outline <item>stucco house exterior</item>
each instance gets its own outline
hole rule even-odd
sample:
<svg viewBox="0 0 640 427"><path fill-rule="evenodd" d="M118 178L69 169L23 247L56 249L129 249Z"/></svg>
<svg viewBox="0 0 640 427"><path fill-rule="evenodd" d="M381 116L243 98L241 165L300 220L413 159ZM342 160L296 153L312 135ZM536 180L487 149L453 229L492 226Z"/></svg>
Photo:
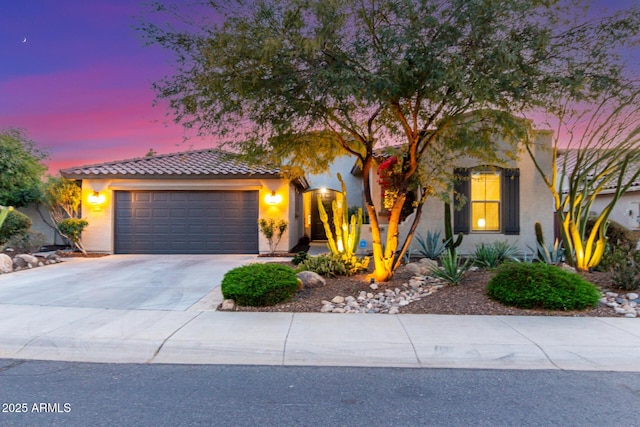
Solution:
<svg viewBox="0 0 640 427"><path fill-rule="evenodd" d="M307 188L304 179L293 181L282 178L278 169L252 166L226 158L221 151L207 149L147 157L69 168L61 171L61 175L67 179L82 180L82 217L88 220L89 225L83 233L83 241L88 251L123 254L141 253L158 254L178 253L187 254L214 254L265 253L269 251L268 241L258 230L258 218L284 219L290 226L277 250L287 250L295 245L303 232L302 205L302 192Z"/></svg>
<svg viewBox="0 0 640 427"><path fill-rule="evenodd" d="M609 219L614 221L630 230L640 230L640 179L636 179L624 194L622 194L612 210ZM601 213L606 206L613 200L613 193L615 192L617 183L614 181L611 185L603 189L596 197L591 209L590 214L595 215ZM559 153L560 156L567 155L567 169L566 173L569 174L575 169L577 150L564 150ZM640 166L636 164L630 166L625 178L623 178L623 182L628 182ZM558 160L558 177L562 172L562 161Z"/></svg>

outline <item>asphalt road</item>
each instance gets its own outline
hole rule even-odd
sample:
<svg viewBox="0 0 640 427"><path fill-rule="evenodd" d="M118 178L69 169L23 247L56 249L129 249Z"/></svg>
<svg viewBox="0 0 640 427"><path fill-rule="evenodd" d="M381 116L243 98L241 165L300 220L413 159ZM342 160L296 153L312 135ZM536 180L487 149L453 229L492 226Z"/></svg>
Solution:
<svg viewBox="0 0 640 427"><path fill-rule="evenodd" d="M353 368L241 366L99 364L0 360L0 426L62 425L67 426L180 426L208 425L241 426L493 426L605 426L636 425L640 423L637 410L640 405L640 373L441 369Z"/></svg>

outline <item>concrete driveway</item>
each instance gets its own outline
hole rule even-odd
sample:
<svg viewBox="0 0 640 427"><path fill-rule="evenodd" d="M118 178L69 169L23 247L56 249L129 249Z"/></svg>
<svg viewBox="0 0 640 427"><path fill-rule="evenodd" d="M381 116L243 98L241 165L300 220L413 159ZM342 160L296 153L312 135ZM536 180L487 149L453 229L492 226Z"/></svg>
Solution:
<svg viewBox="0 0 640 427"><path fill-rule="evenodd" d="M8 274L0 275L0 304L63 307L116 309L131 310L163 310L184 311L206 300L211 304L220 294L218 288L225 272L234 267L256 260L255 255L111 255L103 258L68 258L62 263Z"/></svg>

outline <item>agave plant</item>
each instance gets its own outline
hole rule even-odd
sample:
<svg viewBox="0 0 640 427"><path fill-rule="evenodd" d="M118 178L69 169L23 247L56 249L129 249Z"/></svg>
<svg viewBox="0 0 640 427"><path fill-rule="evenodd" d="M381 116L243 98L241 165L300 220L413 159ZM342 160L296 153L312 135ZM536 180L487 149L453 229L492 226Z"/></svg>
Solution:
<svg viewBox="0 0 640 427"><path fill-rule="evenodd" d="M448 243L450 239L442 241L440 239L440 232L438 231L434 233L427 231L427 235L425 239L420 233L417 233L413 240L418 244L417 252L426 257L435 260L441 255L446 248Z"/></svg>
<svg viewBox="0 0 640 427"><path fill-rule="evenodd" d="M459 285L466 273L468 268L469 260L468 258L461 266L460 260L456 251L445 251L439 257L442 267L434 267L430 270L430 274L435 277L442 279L453 285Z"/></svg>
<svg viewBox="0 0 640 427"><path fill-rule="evenodd" d="M537 250L533 250L533 249L529 247L534 253L537 253L537 259L541 262L548 264L561 264L564 260L564 249L561 242L556 238L554 245L547 247L537 241Z"/></svg>
<svg viewBox="0 0 640 427"><path fill-rule="evenodd" d="M476 245L474 256L474 264L480 267L487 268L494 268L506 261L519 261L517 256L518 252L518 248L514 245L504 241L497 241L490 245L483 243Z"/></svg>

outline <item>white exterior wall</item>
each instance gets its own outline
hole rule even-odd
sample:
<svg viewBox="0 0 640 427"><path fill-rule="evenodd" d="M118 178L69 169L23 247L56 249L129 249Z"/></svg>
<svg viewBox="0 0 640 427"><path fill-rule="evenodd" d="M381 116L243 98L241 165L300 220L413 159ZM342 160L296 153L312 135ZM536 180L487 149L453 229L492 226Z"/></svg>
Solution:
<svg viewBox="0 0 640 427"><path fill-rule="evenodd" d="M282 219L289 222L289 228L283 237L278 247L278 251L285 251L291 248L284 246L289 242L298 240L297 232L298 226L289 206L292 196L291 186L287 180L277 179L214 179L117 179L84 179L82 186L82 218L88 219L89 225L83 233L83 241L88 251L97 252L114 253L114 213L113 192L117 190L133 191L142 190L259 190L259 218L267 218ZM88 198L95 190L105 197L104 203L97 209L88 203ZM273 190L282 197L282 201L276 205L268 205L265 201L266 196L270 195ZM266 238L259 232L259 253L269 253L269 247Z"/></svg>
<svg viewBox="0 0 640 427"><path fill-rule="evenodd" d="M620 197L608 218L631 230L636 230L640 229L640 189L637 191L628 191ZM602 194L597 196L592 206L592 211L598 214L612 201L613 196L608 194Z"/></svg>

